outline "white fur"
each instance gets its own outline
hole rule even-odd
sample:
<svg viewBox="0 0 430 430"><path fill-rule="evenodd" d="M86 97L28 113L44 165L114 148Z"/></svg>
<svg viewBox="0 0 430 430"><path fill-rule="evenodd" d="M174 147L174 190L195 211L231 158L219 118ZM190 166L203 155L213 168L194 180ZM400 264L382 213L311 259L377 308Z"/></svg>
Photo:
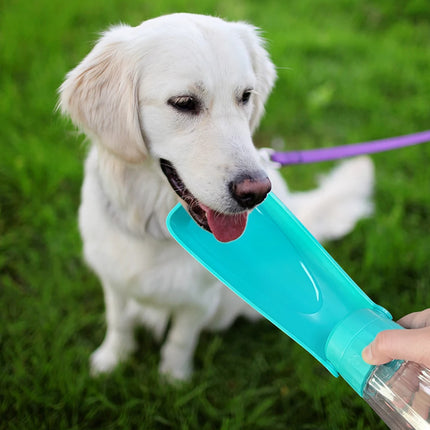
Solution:
<svg viewBox="0 0 430 430"><path fill-rule="evenodd" d="M221 212L228 211L232 204L227 185L232 178L244 172L266 169L272 181L273 189L319 239L337 238L349 232L358 219L371 213L369 199L372 189L373 171L370 159L364 158L345 162L324 179L315 191L295 194L289 193L278 172L265 162L253 145L251 136L263 113L263 107L275 81L275 69L255 28L245 23L228 23L218 18L185 14L174 14L147 21L137 27L117 26L106 32L88 55L67 77L60 89L60 107L90 138L92 145L86 162L79 221L86 261L100 278L105 295L107 331L104 341L91 357L92 373L109 372L135 349L133 330L136 324L146 324L160 340L170 319L172 323L161 351L160 372L176 379L186 379L192 371L192 356L202 329L225 329L241 314L255 320L257 314L194 261L169 235L165 226L166 215L179 200L159 168L158 159L163 158L172 161L187 187L200 202ZM179 112L167 103L168 98L191 94L198 96L203 108L199 115L188 115ZM253 94L247 105L237 102L243 91L250 88Z"/></svg>

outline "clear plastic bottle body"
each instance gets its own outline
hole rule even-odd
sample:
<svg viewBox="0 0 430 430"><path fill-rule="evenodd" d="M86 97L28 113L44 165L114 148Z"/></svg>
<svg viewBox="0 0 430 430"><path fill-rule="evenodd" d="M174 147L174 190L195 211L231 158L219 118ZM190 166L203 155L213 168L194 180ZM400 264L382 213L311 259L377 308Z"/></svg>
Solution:
<svg viewBox="0 0 430 430"><path fill-rule="evenodd" d="M363 395L364 399L392 430L415 429L430 429L430 369L424 367L414 362L393 361L388 364L377 366L371 374L366 384Z"/></svg>

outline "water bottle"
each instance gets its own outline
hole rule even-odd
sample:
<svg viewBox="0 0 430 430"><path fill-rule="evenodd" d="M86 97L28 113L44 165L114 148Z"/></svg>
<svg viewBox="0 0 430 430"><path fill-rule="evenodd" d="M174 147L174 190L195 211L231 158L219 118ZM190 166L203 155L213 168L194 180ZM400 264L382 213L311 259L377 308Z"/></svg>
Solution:
<svg viewBox="0 0 430 430"><path fill-rule="evenodd" d="M376 366L369 376L363 392L363 398L388 426L391 430L418 429L430 429L430 369L424 367L419 364L413 362L396 360L386 364Z"/></svg>
<svg viewBox="0 0 430 430"><path fill-rule="evenodd" d="M376 367L364 362L361 352L382 330L403 329L393 319L387 310L373 302L352 280L296 218L272 193L265 200L249 216L247 229L240 238L227 244L219 242L211 234L197 226L183 207L179 204L169 215L167 225L173 237L202 264L237 294L303 347L317 359L336 377L340 375L375 411L391 429L430 429L429 417L430 401L430 370L415 363L398 361ZM248 264L255 260L255 246L265 250L256 264Z"/></svg>
<svg viewBox="0 0 430 430"><path fill-rule="evenodd" d="M388 329L403 329L378 311L363 309L351 314L345 319L337 324L330 334L326 345L327 357L339 373L354 390L363 398L391 429L406 430L404 429L430 430L430 369L413 362L397 360L378 366L372 366L363 361L361 354L363 348L369 344L380 331Z"/></svg>

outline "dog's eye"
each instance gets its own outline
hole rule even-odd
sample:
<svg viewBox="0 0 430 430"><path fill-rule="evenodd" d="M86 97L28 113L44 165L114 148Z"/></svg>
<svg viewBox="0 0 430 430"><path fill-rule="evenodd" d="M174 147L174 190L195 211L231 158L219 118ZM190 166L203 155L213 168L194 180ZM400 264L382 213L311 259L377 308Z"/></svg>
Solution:
<svg viewBox="0 0 430 430"><path fill-rule="evenodd" d="M178 97L173 97L168 100L168 104L180 111L185 112L196 114L200 111L200 103L195 97L191 96L176 96Z"/></svg>
<svg viewBox="0 0 430 430"><path fill-rule="evenodd" d="M243 93L240 100L242 104L247 104L249 102L252 92L252 90L248 89L243 92Z"/></svg>

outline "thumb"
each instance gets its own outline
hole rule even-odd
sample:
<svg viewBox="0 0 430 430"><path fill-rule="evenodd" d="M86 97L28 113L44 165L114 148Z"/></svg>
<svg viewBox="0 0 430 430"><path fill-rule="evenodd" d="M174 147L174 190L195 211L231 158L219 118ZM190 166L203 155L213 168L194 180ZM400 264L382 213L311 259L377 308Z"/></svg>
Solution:
<svg viewBox="0 0 430 430"><path fill-rule="evenodd" d="M399 329L382 331L376 337L362 352L362 356L363 360L370 364L376 365L385 363L392 360L397 359L411 361L430 366L430 326L425 328L406 330Z"/></svg>

